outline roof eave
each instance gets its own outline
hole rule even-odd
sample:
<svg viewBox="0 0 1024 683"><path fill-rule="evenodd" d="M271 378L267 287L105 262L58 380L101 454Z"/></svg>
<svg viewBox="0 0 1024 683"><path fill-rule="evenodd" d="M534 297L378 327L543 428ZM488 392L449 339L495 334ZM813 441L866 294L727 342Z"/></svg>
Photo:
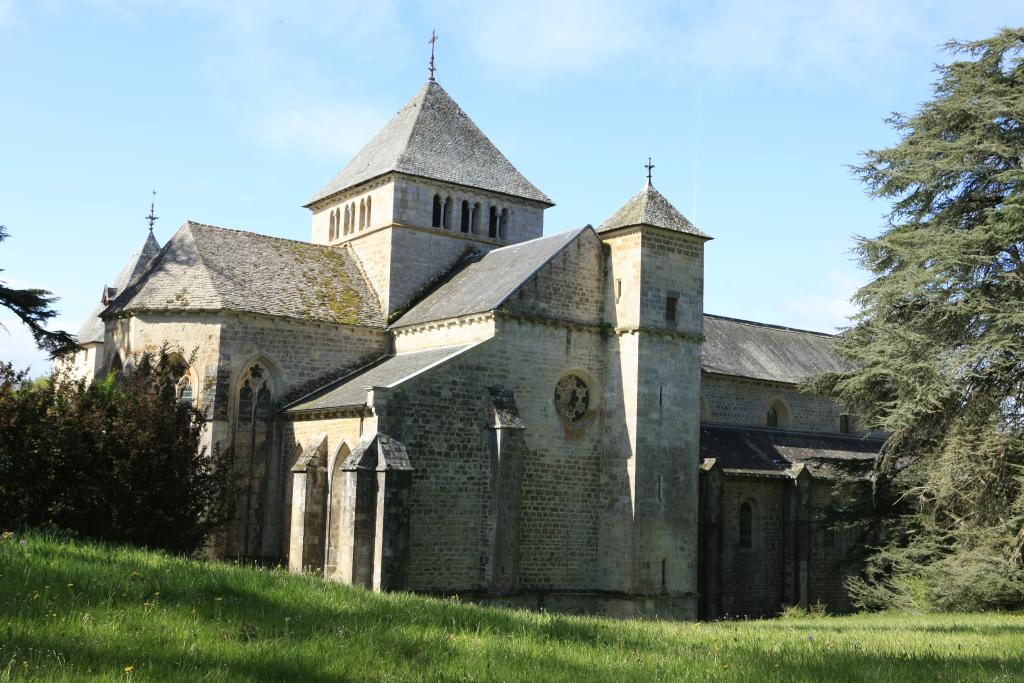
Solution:
<svg viewBox="0 0 1024 683"><path fill-rule="evenodd" d="M389 175L402 176L424 180L441 182L505 196L516 200L534 203L545 208L550 208L556 205L549 197L538 189L537 193L541 198L515 194L481 186L459 183L441 178L411 173L395 169L391 169L346 187L327 193L318 193L302 207L312 210L314 206L359 187Z"/></svg>
<svg viewBox="0 0 1024 683"><path fill-rule="evenodd" d="M626 230L641 228L646 228L653 229L677 235L683 235L707 241L713 240L714 238L700 231L695 232L691 232L644 223L635 223L611 227L599 227L594 230L602 236Z"/></svg>

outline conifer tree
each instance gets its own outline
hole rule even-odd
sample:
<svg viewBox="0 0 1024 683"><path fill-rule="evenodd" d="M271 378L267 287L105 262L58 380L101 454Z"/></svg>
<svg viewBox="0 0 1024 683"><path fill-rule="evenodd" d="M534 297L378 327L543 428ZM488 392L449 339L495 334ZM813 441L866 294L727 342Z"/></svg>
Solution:
<svg viewBox="0 0 1024 683"><path fill-rule="evenodd" d="M906 506L889 518L865 575L850 584L863 607L909 606L944 609L1024 607L1024 168L1024 29L1015 28L978 42L950 42L946 47L957 59L939 68L933 97L912 116L894 115L888 120L902 136L894 147L869 151L854 169L872 196L892 201L887 228L876 238L858 238L855 253L874 278L854 296L860 311L838 341L838 349L856 368L846 373L820 376L809 382L809 389L831 393L863 416L867 426L889 433L875 470L877 500L901 500Z"/></svg>
<svg viewBox="0 0 1024 683"><path fill-rule="evenodd" d="M0 281L0 305L9 309L29 328L37 347L50 353L52 358L78 348L77 341L73 335L61 330L47 330L45 324L58 314L51 306L57 300L49 291L41 289L15 289L7 286L6 282ZM0 242L4 241L8 235L4 226L0 225Z"/></svg>

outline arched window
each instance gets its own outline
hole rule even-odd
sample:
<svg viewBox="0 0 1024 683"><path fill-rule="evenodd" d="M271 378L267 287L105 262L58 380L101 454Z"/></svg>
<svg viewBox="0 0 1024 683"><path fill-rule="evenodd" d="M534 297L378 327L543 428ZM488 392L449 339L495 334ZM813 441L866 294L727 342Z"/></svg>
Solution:
<svg viewBox="0 0 1024 683"><path fill-rule="evenodd" d="M335 238L336 224L336 214L334 210L330 211L329 224L329 240L333 240Z"/></svg>
<svg viewBox="0 0 1024 683"><path fill-rule="evenodd" d="M491 238L496 238L498 234L498 215L497 208L492 205L489 207L488 236Z"/></svg>
<svg viewBox="0 0 1024 683"><path fill-rule="evenodd" d="M350 217L350 212L347 204L344 208L343 232L346 236L350 231L351 222Z"/></svg>
<svg viewBox="0 0 1024 683"><path fill-rule="evenodd" d="M366 200L366 226L369 228L371 221L372 197L368 196Z"/></svg>
<svg viewBox="0 0 1024 683"><path fill-rule="evenodd" d="M242 485L236 520L233 528L231 553L243 556L259 555L262 546L263 506L262 492L264 479L269 472L272 443L272 389L271 380L266 369L258 363L253 365L244 373L237 395L237 416L234 435L235 456Z"/></svg>
<svg viewBox="0 0 1024 683"><path fill-rule="evenodd" d="M356 205L354 201L350 204L351 222L351 232L355 233L357 226Z"/></svg>
<svg viewBox="0 0 1024 683"><path fill-rule="evenodd" d="M473 234L479 234L480 230L480 205L478 202L473 205L470 224L470 232Z"/></svg>
<svg viewBox="0 0 1024 683"><path fill-rule="evenodd" d="M159 361L166 364L157 368L158 372L157 376L160 382L160 398L168 403L173 403L180 398L179 390L182 380L187 381L187 363L180 353L170 352Z"/></svg>
<svg viewBox="0 0 1024 683"><path fill-rule="evenodd" d="M453 200L449 195L444 201L443 209L442 224L444 229L451 229L452 209Z"/></svg>
<svg viewBox="0 0 1024 683"><path fill-rule="evenodd" d="M508 239L509 210L507 208L503 208L500 215L499 230L499 237L504 240Z"/></svg>
<svg viewBox="0 0 1024 683"><path fill-rule="evenodd" d="M366 205L365 200L360 200L359 217L359 229L361 230L365 227L366 223Z"/></svg>
<svg viewBox="0 0 1024 683"><path fill-rule="evenodd" d="M431 227L440 227L442 219L442 205L440 196L436 193L433 198L433 209Z"/></svg>
<svg viewBox="0 0 1024 683"><path fill-rule="evenodd" d="M470 210L468 201L463 200L461 206L461 232L468 233L470 229Z"/></svg>
<svg viewBox="0 0 1024 683"><path fill-rule="evenodd" d="M742 549L750 549L752 546L753 530L753 511L752 506L748 501L741 504L739 511L739 529L738 546Z"/></svg>
<svg viewBox="0 0 1024 683"><path fill-rule="evenodd" d="M177 397L180 404L192 405L194 398L192 385L187 375L179 381L177 389Z"/></svg>
<svg viewBox="0 0 1024 683"><path fill-rule="evenodd" d="M778 428L785 429L790 427L790 412L784 401L780 399L775 399L769 403L765 416L765 425L769 428Z"/></svg>

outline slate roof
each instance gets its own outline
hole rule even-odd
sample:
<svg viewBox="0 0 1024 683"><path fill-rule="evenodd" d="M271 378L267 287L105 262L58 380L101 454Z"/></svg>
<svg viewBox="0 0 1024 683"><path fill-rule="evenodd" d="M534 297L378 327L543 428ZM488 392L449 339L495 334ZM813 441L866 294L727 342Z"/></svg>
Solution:
<svg viewBox="0 0 1024 683"><path fill-rule="evenodd" d="M642 190L627 201L620 209L597 228L599 233L632 226L647 225L684 233L707 239L712 239L697 228L687 219L648 181Z"/></svg>
<svg viewBox="0 0 1024 683"><path fill-rule="evenodd" d="M389 172L397 172L469 186L533 200L552 206L551 200L524 177L471 120L440 85L429 80L372 140L355 155L339 174L309 200L307 206L338 192Z"/></svg>
<svg viewBox="0 0 1024 683"><path fill-rule="evenodd" d="M878 454L884 440L837 434L796 433L770 429L703 424L701 428L701 458L715 458L727 473L760 476L789 476L793 465L804 464L814 476L832 476L842 472L864 474Z"/></svg>
<svg viewBox="0 0 1024 683"><path fill-rule="evenodd" d="M452 278L436 289L402 316L393 326L398 327L454 318L496 309L540 268L589 227L586 227L549 236L518 243L490 251L479 260L467 266Z"/></svg>
<svg viewBox="0 0 1024 683"><path fill-rule="evenodd" d="M149 263L160 251L160 246L151 231L140 247L133 252L125 266L111 285L105 286L104 293L108 300L126 288L140 277ZM80 344L100 342L104 341L105 326L100 315L108 305L101 300L79 331L77 337Z"/></svg>
<svg viewBox="0 0 1024 683"><path fill-rule="evenodd" d="M104 317L125 312L152 311L212 311L229 310L325 322L380 327L387 325L371 286L359 268L356 257L347 245L325 246L205 225L189 221L182 226L165 246L144 276L120 294L104 313Z"/></svg>
<svg viewBox="0 0 1024 683"><path fill-rule="evenodd" d="M414 469L410 461L406 447L403 443L385 434L378 433L371 437L365 437L359 441L355 448L342 464L342 471L368 470L380 472L385 471L410 471Z"/></svg>
<svg viewBox="0 0 1024 683"><path fill-rule="evenodd" d="M841 372L851 368L834 353L834 337L827 334L800 330L705 314L704 319L704 341L702 349L702 367L707 372L795 384L815 374L832 371Z"/></svg>
<svg viewBox="0 0 1024 683"><path fill-rule="evenodd" d="M365 406L367 388L372 386L395 387L407 380L454 357L475 345L476 344L435 348L425 350L385 356L372 363L309 394L284 407L283 412L291 414L347 407Z"/></svg>

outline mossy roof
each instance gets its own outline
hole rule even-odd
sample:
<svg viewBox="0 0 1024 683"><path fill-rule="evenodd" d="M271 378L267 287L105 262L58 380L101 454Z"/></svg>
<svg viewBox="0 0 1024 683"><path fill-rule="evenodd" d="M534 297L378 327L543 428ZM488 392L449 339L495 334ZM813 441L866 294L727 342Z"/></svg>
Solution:
<svg viewBox="0 0 1024 683"><path fill-rule="evenodd" d="M307 243L212 226L189 221L179 229L140 278L116 297L104 313L104 317L131 312L164 311L236 311L322 322L385 328L386 321L371 286L359 268L356 257L347 245L328 246Z"/></svg>

